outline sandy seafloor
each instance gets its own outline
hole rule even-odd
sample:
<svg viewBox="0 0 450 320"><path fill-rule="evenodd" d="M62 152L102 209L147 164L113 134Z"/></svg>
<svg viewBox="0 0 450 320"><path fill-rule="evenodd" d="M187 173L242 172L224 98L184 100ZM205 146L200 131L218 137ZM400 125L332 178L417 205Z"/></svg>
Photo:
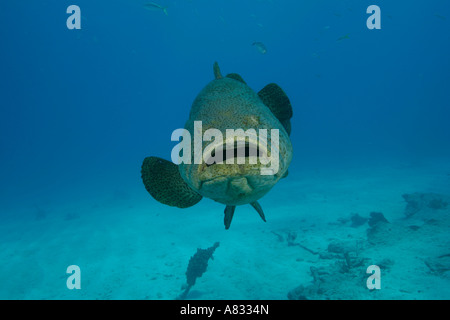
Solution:
<svg viewBox="0 0 450 320"><path fill-rule="evenodd" d="M450 299L450 268L447 257L450 252L450 208L429 211L426 216L421 215L405 218L405 202L401 194L418 192L450 195L450 162L447 157L419 161L397 160L364 162L356 160L351 163L324 166L313 162L290 170L290 175L260 201L265 211L267 223L262 222L251 206L238 207L230 229L225 231L223 225L223 206L205 198L195 207L182 210L161 205L147 195L137 173L134 188L100 192L99 186L91 187L97 191L93 197L70 197L70 191L58 201L33 207L32 201L4 208L6 217L0 227L0 299L174 299L181 291L189 259L199 248L207 248L219 240L220 244L206 271L190 292L188 299L287 299L287 293L301 285L307 287L312 285L311 265L326 275L320 293L306 298L337 299ZM367 218L372 211L383 212L393 231L376 244L369 243L367 234L368 224L352 228L347 220L353 212ZM338 271L343 259L321 258L329 254L328 247L331 242L357 244L357 257L367 258L363 266L345 274ZM381 290L370 290L365 287L365 265L381 263ZM81 290L69 290L66 286L66 267L74 264L81 268ZM289 232L296 233L295 242L318 254L314 254L297 245L289 246L284 238ZM431 269L437 263L442 267Z"/></svg>

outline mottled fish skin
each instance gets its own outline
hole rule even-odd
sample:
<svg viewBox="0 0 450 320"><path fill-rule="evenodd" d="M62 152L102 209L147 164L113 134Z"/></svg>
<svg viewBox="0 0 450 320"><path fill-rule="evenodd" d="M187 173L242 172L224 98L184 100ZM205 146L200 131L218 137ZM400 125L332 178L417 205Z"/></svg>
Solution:
<svg viewBox="0 0 450 320"><path fill-rule="evenodd" d="M221 131L225 140L226 136L226 129L241 129L246 130L252 128L258 133L258 129L267 129L269 135L271 129L279 129L279 171L274 175L261 175L262 164L249 164L247 160L246 164L215 164L209 166L205 163L199 164L187 164L183 163L178 166L183 179L190 187L203 196L224 204L231 206L253 203L263 196L285 175L292 158L292 146L286 130L253 90L243 82L227 77L218 77L219 73L215 69L216 79L209 83L199 94L193 103L188 121L184 127L191 133L192 145L194 145L194 121L202 121L201 137L208 128L215 128ZM213 144L222 146L223 142L203 142L203 150ZM258 139L250 138L248 142L258 146ZM194 159L194 148L191 148L191 159ZM271 149L270 143L266 149Z"/></svg>
<svg viewBox="0 0 450 320"><path fill-rule="evenodd" d="M292 106L285 92L275 83L269 83L257 93L250 88L239 74L230 73L223 77L217 62L213 66L214 79L198 95L194 101L183 132L182 161L178 166L174 163L154 156L146 157L141 165L141 175L145 188L154 199L164 204L180 208L192 207L205 197L226 205L224 212L224 228L229 230L237 205L251 204L262 220L266 221L264 212L257 200L264 196L279 180L287 176L293 152L289 135L291 131L290 120L293 114ZM208 137L204 135L210 129Z"/></svg>

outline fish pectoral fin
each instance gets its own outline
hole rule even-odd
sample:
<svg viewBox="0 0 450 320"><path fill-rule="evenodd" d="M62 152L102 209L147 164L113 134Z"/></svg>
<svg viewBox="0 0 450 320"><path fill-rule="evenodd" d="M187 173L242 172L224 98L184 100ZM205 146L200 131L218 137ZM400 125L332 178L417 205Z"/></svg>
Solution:
<svg viewBox="0 0 450 320"><path fill-rule="evenodd" d="M292 106L289 99L284 91L275 83L272 83L265 86L262 90L258 92L258 96L262 101L271 111L274 115L281 123L290 136L291 128L290 120L293 114Z"/></svg>
<svg viewBox="0 0 450 320"><path fill-rule="evenodd" d="M229 78L236 80L244 84L246 84L246 83L240 75L236 73L229 73L231 74L227 74L226 77Z"/></svg>
<svg viewBox="0 0 450 320"><path fill-rule="evenodd" d="M224 211L225 217L224 216L224 221L225 229L228 230L231 224L235 210L236 206L231 206L227 205Z"/></svg>
<svg viewBox="0 0 450 320"><path fill-rule="evenodd" d="M252 207L256 210L264 222L266 222L265 216L261 206L256 200L255 202L251 203Z"/></svg>
<svg viewBox="0 0 450 320"><path fill-rule="evenodd" d="M188 185L182 178L178 170L178 166L171 162L157 157L148 157L144 159L141 170L141 174L144 185L146 189L154 199L164 204L181 208L185 208L193 206L201 200L202 196L192 189Z"/></svg>

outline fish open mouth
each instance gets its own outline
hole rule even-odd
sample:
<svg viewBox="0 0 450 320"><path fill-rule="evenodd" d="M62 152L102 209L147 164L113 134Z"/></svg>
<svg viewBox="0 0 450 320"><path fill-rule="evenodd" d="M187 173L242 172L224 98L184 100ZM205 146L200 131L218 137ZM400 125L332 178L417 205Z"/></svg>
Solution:
<svg viewBox="0 0 450 320"><path fill-rule="evenodd" d="M236 141L235 140L233 148L228 147L227 149L227 144L220 145L215 148L210 152L210 157L207 158L205 162L207 167L217 164L257 164L258 157L262 157L267 155L264 149L259 146L261 145L245 141L245 143ZM233 159L233 161L229 160Z"/></svg>

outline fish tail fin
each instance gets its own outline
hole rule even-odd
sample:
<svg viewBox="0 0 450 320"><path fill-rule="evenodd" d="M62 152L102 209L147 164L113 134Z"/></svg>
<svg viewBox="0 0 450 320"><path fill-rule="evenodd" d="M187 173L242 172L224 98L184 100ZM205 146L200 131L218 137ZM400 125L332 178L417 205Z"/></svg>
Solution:
<svg viewBox="0 0 450 320"><path fill-rule="evenodd" d="M281 87L274 83L272 83L265 86L262 90L258 92L258 96L262 101L270 110L273 114L281 123L285 129L289 136L291 132L291 125L290 120L293 115L293 111L292 106L289 99L286 94Z"/></svg>
<svg viewBox="0 0 450 320"><path fill-rule="evenodd" d="M163 8L162 8L164 13L165 13L166 16L168 16L167 7Z"/></svg>

